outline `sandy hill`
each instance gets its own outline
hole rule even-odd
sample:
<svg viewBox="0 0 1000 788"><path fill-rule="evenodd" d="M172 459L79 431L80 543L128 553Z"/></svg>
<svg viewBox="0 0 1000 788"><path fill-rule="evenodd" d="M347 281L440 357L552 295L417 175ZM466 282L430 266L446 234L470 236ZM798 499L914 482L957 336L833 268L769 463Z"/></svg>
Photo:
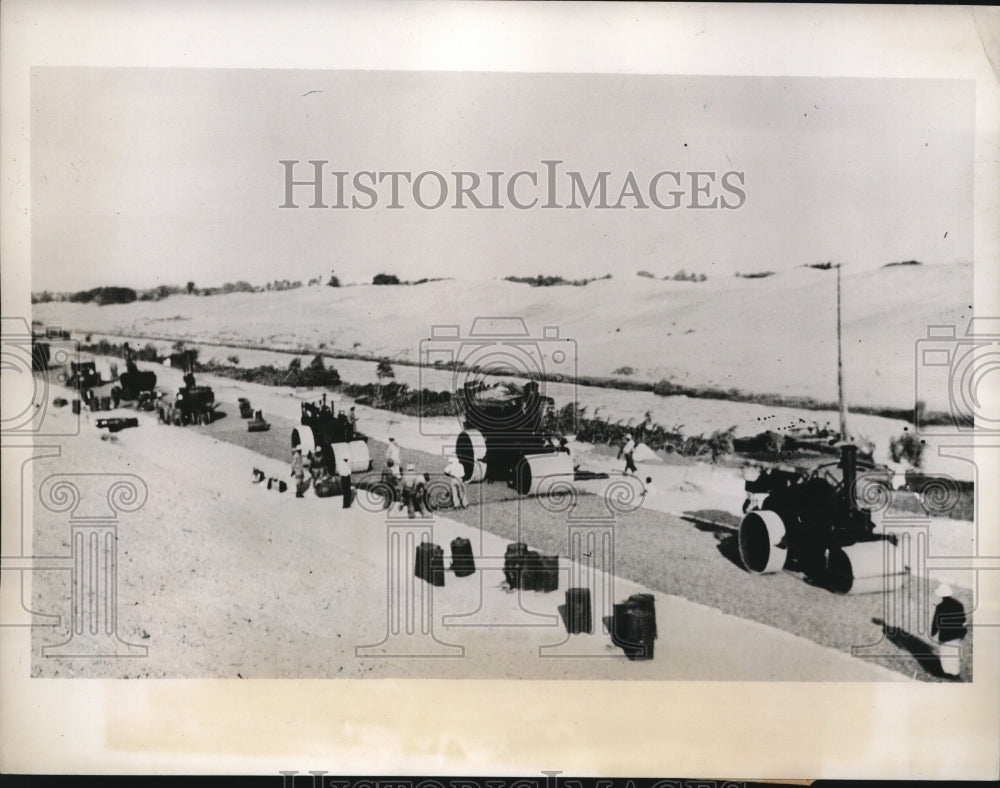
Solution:
<svg viewBox="0 0 1000 788"><path fill-rule="evenodd" d="M438 324L456 324L465 335L477 316L516 315L524 318L533 337L542 337L544 326L559 326L560 336L576 340L579 374L605 377L624 365L634 368L633 378L652 381L668 378L679 384L813 397L825 401L836 400L836 272L802 268L760 279L718 278L699 283L667 281L624 275L583 286L536 287L504 281L439 281L416 286L357 286L215 296L173 296L162 301L100 307L89 304L52 303L35 305L34 319L72 329L225 342L249 342L284 348L312 347L333 354L342 351L418 361L420 344ZM964 324L972 312L972 265L899 266L843 273L844 362L848 397L853 404L912 407L915 394L915 344L932 324ZM931 409L947 408L946 391L919 391ZM552 364L551 343L541 342L547 364Z"/></svg>

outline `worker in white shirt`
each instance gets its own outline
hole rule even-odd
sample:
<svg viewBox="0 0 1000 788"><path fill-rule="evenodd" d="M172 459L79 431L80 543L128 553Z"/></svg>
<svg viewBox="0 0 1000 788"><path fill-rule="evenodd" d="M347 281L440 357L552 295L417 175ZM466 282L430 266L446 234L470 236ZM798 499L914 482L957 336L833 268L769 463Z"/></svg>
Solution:
<svg viewBox="0 0 1000 788"><path fill-rule="evenodd" d="M464 468L456 456L449 456L444 472L448 477L453 507L456 508L467 509L464 478L465 473Z"/></svg>
<svg viewBox="0 0 1000 788"><path fill-rule="evenodd" d="M393 436L388 437L388 445L386 455L386 460L388 465L388 460L392 460L395 467L402 468L401 461L401 454L400 449Z"/></svg>
<svg viewBox="0 0 1000 788"><path fill-rule="evenodd" d="M636 445L631 434L627 433L625 436L625 442L621 448L618 455L618 460L624 456L625 462L625 466L624 473L627 475L637 473L637 467L634 461L634 454Z"/></svg>
<svg viewBox="0 0 1000 788"><path fill-rule="evenodd" d="M350 508L352 501L351 463L349 458L345 453L341 453L337 461L337 468L340 476L343 501L343 508Z"/></svg>

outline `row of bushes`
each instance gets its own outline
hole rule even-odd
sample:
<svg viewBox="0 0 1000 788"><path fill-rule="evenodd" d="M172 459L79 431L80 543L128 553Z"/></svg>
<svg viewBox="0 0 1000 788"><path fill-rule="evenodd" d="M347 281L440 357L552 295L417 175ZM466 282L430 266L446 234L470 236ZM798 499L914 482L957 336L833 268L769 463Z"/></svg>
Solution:
<svg viewBox="0 0 1000 788"><path fill-rule="evenodd" d="M747 402L766 406L814 410L837 411L837 403L819 401L812 397L762 393L749 393L735 388L723 389L706 386L695 386L683 385L665 378L654 383L620 376L635 374L635 369L626 365L616 369L613 374L620 377L577 376L576 383L581 386L614 389L628 391L647 391L663 396L684 396L701 399L715 399L738 402ZM920 423L928 425L947 425L954 421L950 413L936 411L928 411L924 402L918 401L913 409L865 406L852 406L852 412L911 422L916 418ZM433 366L438 369L478 372L475 367L469 368L457 361L436 360ZM338 357L367 361L380 361L366 354L338 351ZM502 369L491 370L491 374L498 376L508 374ZM248 349L262 349L257 345L249 343L244 346ZM546 381L549 377L542 373L539 378ZM517 372L511 371L510 375L516 376ZM403 364L408 362L396 361Z"/></svg>
<svg viewBox="0 0 1000 788"><path fill-rule="evenodd" d="M337 370L326 366L324 357L317 354L306 367L296 356L285 370L268 364L245 369L235 365L239 359L230 358L230 365L197 362L197 349L186 348L178 342L169 356L163 358L152 344L132 349L137 360L159 362L169 358L173 366L182 366L188 359L196 371L263 385L317 388L335 388L358 403L413 416L435 417L456 415L456 406L450 391L417 390L393 380L394 374L388 361L383 359L378 370L379 382L363 384L343 383ZM543 424L544 430L557 434L575 432L579 440L590 443L615 445L623 442L626 433L631 432L636 441L646 443L650 448L689 456L711 455L713 459L733 451L733 428L717 431L709 436L684 436L677 427L671 430L652 422L650 414L638 425L611 422L597 415L587 416L585 408L570 402L560 410L553 410L546 414ZM102 355L125 356L125 346L101 340L95 344L83 345L84 350Z"/></svg>
<svg viewBox="0 0 1000 788"><path fill-rule="evenodd" d="M90 343L89 334L86 342L81 344L80 350L98 355L114 356L124 358L126 354L124 344L112 343L102 339L95 343ZM141 361L161 363L164 359L153 344L148 343L143 347L130 347L135 359Z"/></svg>
<svg viewBox="0 0 1000 788"><path fill-rule="evenodd" d="M221 365L216 363L198 364L197 370L245 382L251 382L269 386L318 387L335 388L341 384L341 378L336 368L326 367L324 357L317 355L307 366L303 367L299 358L293 358L287 369L281 369L271 365L261 365L250 368Z"/></svg>
<svg viewBox="0 0 1000 788"><path fill-rule="evenodd" d="M341 393L361 404L414 416L422 415L428 417L454 415L451 392L412 389L406 384L391 380L391 375L383 371L378 383L357 384L343 383L336 368L326 367L323 356L318 355L304 368L299 359L294 357L286 370L270 365L263 365L250 368L241 368L213 363L196 365L197 370L237 380L265 385L336 389Z"/></svg>
<svg viewBox="0 0 1000 788"><path fill-rule="evenodd" d="M284 370L269 364L250 368L238 368L238 357L229 356L230 365L197 362L198 350L177 342L171 353L163 357L151 342L142 347L130 348L136 360L160 363L169 359L172 365L179 368L189 361L195 370L242 381L266 385L317 388L336 388L359 403L412 416L436 417L457 415L453 394L449 391L417 390L395 381L391 364L385 359L380 361L378 371L379 382L363 384L343 383L337 370L326 366L324 356L317 355L303 368L300 358L295 357ZM680 425L669 429L653 422L650 412L640 424L612 422L596 414L588 417L586 408L569 402L559 410L549 410L543 421L544 430L556 434L575 433L579 441L595 444L619 445L627 433L654 450L686 456L710 456L713 460L735 451L761 458L779 459L797 453L797 444L780 433L768 430L753 437L734 439L735 427L695 436L683 435ZM914 467L920 468L925 444L910 431L890 442L890 455L895 463L905 459ZM102 339L96 343L82 345L81 349L95 354L125 357L125 345L112 343Z"/></svg>
<svg viewBox="0 0 1000 788"><path fill-rule="evenodd" d="M610 421L596 413L588 416L586 406L581 407L575 403L568 403L561 408L547 413L543 423L543 429L554 434L575 433L577 440L597 445L620 445L624 443L626 434L631 434L636 443L643 443L652 450L687 456L710 456L712 460L733 452L735 427L716 431L709 435L683 435L681 426L667 428L652 421L651 414L647 413L644 420L637 424Z"/></svg>

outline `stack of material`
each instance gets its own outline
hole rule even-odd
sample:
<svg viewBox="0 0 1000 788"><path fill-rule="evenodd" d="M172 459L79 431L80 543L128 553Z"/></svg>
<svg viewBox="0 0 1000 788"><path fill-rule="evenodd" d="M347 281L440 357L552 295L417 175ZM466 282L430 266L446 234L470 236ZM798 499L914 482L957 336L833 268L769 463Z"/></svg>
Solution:
<svg viewBox="0 0 1000 788"><path fill-rule="evenodd" d="M536 551L530 550L526 544L518 542L508 545L505 553L504 566L504 574L506 583L509 588L542 592L550 592L558 589L559 582L558 567L558 556L549 556L541 555Z"/></svg>
<svg viewBox="0 0 1000 788"><path fill-rule="evenodd" d="M268 431L271 425L263 417L261 410L257 410L254 416L255 417L248 422L248 432L259 432Z"/></svg>

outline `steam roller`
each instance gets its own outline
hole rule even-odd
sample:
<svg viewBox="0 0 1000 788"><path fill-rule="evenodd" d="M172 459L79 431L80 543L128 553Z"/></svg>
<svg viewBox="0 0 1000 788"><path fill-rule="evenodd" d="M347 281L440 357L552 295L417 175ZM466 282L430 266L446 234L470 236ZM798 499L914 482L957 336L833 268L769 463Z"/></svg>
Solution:
<svg viewBox="0 0 1000 788"><path fill-rule="evenodd" d="M895 537L876 532L870 511L859 506L855 495L858 472L857 447L852 444L843 444L839 463L822 465L807 474L790 474L784 471L762 473L761 477L746 484L748 493L767 492L761 508L748 510L739 527L738 539L741 561L751 574L771 574L785 569L802 572L810 580L839 593L871 593L892 591L899 588L908 572Z"/></svg>
<svg viewBox="0 0 1000 788"><path fill-rule="evenodd" d="M156 374L151 371L140 371L135 363L135 356L128 344L125 343L126 372L122 373L118 378L121 399L128 401L139 400L141 395L145 392L152 392L156 385L157 379ZM107 380L111 379L112 372L109 364ZM102 372L102 380L106 373Z"/></svg>
<svg viewBox="0 0 1000 788"><path fill-rule="evenodd" d="M486 388L479 380L466 383L458 398L463 410L464 428L456 440L455 453L463 468L465 482L503 481L522 495L548 495L556 484L573 484L574 472L571 456L557 447L542 428L546 408L552 408L553 400L539 395L537 384L532 381L521 387L508 383Z"/></svg>
<svg viewBox="0 0 1000 788"><path fill-rule="evenodd" d="M366 437L356 434L350 421L343 412L336 414L324 395L320 401L313 403L302 403L301 425L293 429L291 435L291 448L301 447L304 455L311 454L330 475L339 475L339 460L347 456L352 473L363 473L372 469L372 463Z"/></svg>

